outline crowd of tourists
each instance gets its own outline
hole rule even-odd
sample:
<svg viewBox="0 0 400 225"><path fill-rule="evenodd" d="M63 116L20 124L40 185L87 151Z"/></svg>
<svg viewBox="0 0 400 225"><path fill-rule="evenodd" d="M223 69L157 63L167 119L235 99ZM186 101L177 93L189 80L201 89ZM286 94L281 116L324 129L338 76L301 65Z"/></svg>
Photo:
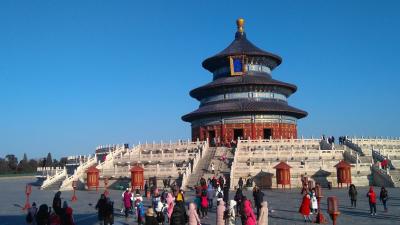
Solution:
<svg viewBox="0 0 400 225"><path fill-rule="evenodd" d="M26 221L28 224L39 225L75 225L72 208L68 205L67 201L62 202L61 197L61 193L59 190L55 195L53 199L52 207L50 207L46 204L41 204L38 209L35 202L33 202L31 207L28 210L26 217Z"/></svg>
<svg viewBox="0 0 400 225"><path fill-rule="evenodd" d="M194 188L195 196L192 202L185 202L185 192L177 186L172 186L170 190L164 189L160 190L156 187L152 188L143 194L138 190L133 190L128 188L122 193L121 198L122 205L121 212L127 219L131 217L140 225L198 225L202 223L202 220L209 218L208 212L216 213L215 225L234 225L240 220L241 225L263 225L268 224L268 203L264 199L264 194L256 185L252 190L253 202L243 194L243 179L239 178L238 187L232 200L229 197L229 183L222 174L220 177L213 176L207 180L202 177L198 185ZM54 197L52 207L45 204L40 205L38 209L35 202L28 210L26 221L28 224L39 225L74 225L73 209L66 202L61 200L61 192L57 192ZM304 222L313 222L312 215L318 213L318 198L315 187L309 187L303 176L302 178L303 187L301 190L302 198L299 212L303 216ZM114 224L114 203L110 198L102 193L95 206L97 213L100 225L110 225ZM373 188L372 186L366 194L369 203L371 216L377 215L377 201L378 197ZM356 208L358 192L355 185L351 184L348 191L351 207ZM385 213L387 211L388 191L382 186L378 199L382 202ZM146 197L150 202L150 206L145 206L143 201Z"/></svg>

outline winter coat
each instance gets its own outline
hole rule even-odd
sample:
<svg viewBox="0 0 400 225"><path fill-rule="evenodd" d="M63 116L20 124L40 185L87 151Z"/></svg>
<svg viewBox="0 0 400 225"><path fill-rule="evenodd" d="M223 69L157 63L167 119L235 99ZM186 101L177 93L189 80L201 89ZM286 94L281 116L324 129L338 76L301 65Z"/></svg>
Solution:
<svg viewBox="0 0 400 225"><path fill-rule="evenodd" d="M187 215L188 213L188 225L196 225L200 224L200 220L198 215L196 211L196 208L194 203L190 203L189 205L189 209Z"/></svg>
<svg viewBox="0 0 400 225"><path fill-rule="evenodd" d="M157 221L156 217L152 216L150 216L146 215L145 218L145 225L158 225L158 221Z"/></svg>
<svg viewBox="0 0 400 225"><path fill-rule="evenodd" d="M187 222L187 214L185 209L184 204L182 201L178 201L174 207L173 210L170 221L170 225L185 225Z"/></svg>
<svg viewBox="0 0 400 225"><path fill-rule="evenodd" d="M387 201L388 199L388 192L385 188L384 190L381 190L380 195L380 201Z"/></svg>
<svg viewBox="0 0 400 225"><path fill-rule="evenodd" d="M222 200L220 200L218 207L217 205L216 221L216 225L225 225L224 217L224 213L226 209L225 204L226 203Z"/></svg>
<svg viewBox="0 0 400 225"><path fill-rule="evenodd" d="M357 199L357 191L355 187L354 188L350 188L349 191L349 196L351 200L356 201Z"/></svg>
<svg viewBox="0 0 400 225"><path fill-rule="evenodd" d="M65 216L64 214L62 221L63 219L63 223L61 224L68 225L75 225L73 217L73 211L71 207L67 207L65 210Z"/></svg>
<svg viewBox="0 0 400 225"><path fill-rule="evenodd" d="M317 199L315 195L314 194L311 198L311 208L314 209L318 209L318 203Z"/></svg>
<svg viewBox="0 0 400 225"><path fill-rule="evenodd" d="M376 203L376 195L372 187L370 187L370 189L368 193L367 192L367 196L369 199L369 203Z"/></svg>
<svg viewBox="0 0 400 225"><path fill-rule="evenodd" d="M209 184L207 191L207 198L209 199L213 199L215 194L214 191L213 187L210 185Z"/></svg>
<svg viewBox="0 0 400 225"><path fill-rule="evenodd" d="M37 225L36 220L35 218L38 210L36 207L37 206L32 206L32 207L28 209L28 215L30 215L31 222L29 223L27 220L27 223L32 225Z"/></svg>
<svg viewBox="0 0 400 225"><path fill-rule="evenodd" d="M104 198L100 198L102 199L99 199L97 203L95 208L98 210L98 220L104 220L106 213L106 199Z"/></svg>
<svg viewBox="0 0 400 225"><path fill-rule="evenodd" d="M259 224L257 225L267 225L268 223L268 203L265 201L261 203L261 208L259 218L257 223Z"/></svg>
<svg viewBox="0 0 400 225"><path fill-rule="evenodd" d="M37 225L48 225L50 220L50 216L48 210L48 206L46 204L42 204L39 208L39 209L36 215L36 221Z"/></svg>
<svg viewBox="0 0 400 225"><path fill-rule="evenodd" d="M174 201L175 199L170 192L169 194L168 192L166 200L167 204L168 219L169 217L170 219L173 212L174 206Z"/></svg>
<svg viewBox="0 0 400 225"><path fill-rule="evenodd" d="M306 216L310 215L310 205L311 201L310 200L310 196L309 194L305 194L302 200L302 201L299 211L301 214Z"/></svg>
<svg viewBox="0 0 400 225"><path fill-rule="evenodd" d="M263 202L264 193L260 190L258 190L255 194L254 198L255 202L255 206L258 208L262 207L261 206L262 201Z"/></svg>
<svg viewBox="0 0 400 225"><path fill-rule="evenodd" d="M229 204L229 208L228 215L229 215L228 220L228 225L235 225L236 219L236 210L235 212L236 201L234 200L230 200Z"/></svg>
<svg viewBox="0 0 400 225"><path fill-rule="evenodd" d="M131 206L131 200L132 194L128 191L127 190L124 194L123 203L124 201L124 207L126 208L130 208Z"/></svg>
<svg viewBox="0 0 400 225"><path fill-rule="evenodd" d="M208 201L207 196L201 196L201 207L203 208L207 208L208 206Z"/></svg>
<svg viewBox="0 0 400 225"><path fill-rule="evenodd" d="M245 225L256 225L256 217L251 206L251 202L249 200L245 200L243 204L244 204L244 212L246 216L246 221Z"/></svg>

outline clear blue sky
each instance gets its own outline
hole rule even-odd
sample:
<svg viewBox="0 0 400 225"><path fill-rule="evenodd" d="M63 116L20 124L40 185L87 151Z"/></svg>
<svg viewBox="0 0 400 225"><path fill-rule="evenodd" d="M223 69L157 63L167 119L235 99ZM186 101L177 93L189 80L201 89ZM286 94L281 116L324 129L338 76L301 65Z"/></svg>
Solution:
<svg viewBox="0 0 400 225"><path fill-rule="evenodd" d="M310 112L309 116L299 121L299 134L306 136L353 134L360 135L399 136L399 103L400 1L392 1L179 1L66 1L27 1L1 0L0 8L0 157L12 152L20 158L25 151L29 157L45 156L50 150L56 156L92 153L97 145L102 144L190 138L190 125L179 118L198 107L198 102L188 96L188 91L210 81L212 75L201 67L201 61L226 47L234 38L236 18L242 17L246 20L245 29L248 38L259 47L283 57L283 62L273 73L274 78L298 85L298 92L289 99L290 104Z"/></svg>

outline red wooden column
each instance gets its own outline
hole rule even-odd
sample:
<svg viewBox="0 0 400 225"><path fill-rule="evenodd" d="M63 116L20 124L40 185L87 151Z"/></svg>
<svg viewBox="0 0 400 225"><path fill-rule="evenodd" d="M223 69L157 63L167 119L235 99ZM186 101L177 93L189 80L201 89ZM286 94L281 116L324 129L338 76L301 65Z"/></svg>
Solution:
<svg viewBox="0 0 400 225"><path fill-rule="evenodd" d="M288 184L291 189L291 182L290 169L291 167L287 164L285 162L281 162L274 167L276 170L276 177L277 187L278 189L278 185L281 184L281 188L285 188Z"/></svg>
<svg viewBox="0 0 400 225"><path fill-rule="evenodd" d="M257 139L256 136L255 120L254 116L252 116L252 117L251 122L251 139L253 140Z"/></svg>
<svg viewBox="0 0 400 225"><path fill-rule="evenodd" d="M225 132L226 134L224 122L222 119L221 124L221 135L220 139L222 144L225 145L227 141L226 142L225 136Z"/></svg>
<svg viewBox="0 0 400 225"><path fill-rule="evenodd" d="M342 186L343 188L343 183L346 183L347 187L351 184L351 165L345 161L343 160L342 160L337 164L335 166L337 170L337 178L338 188L340 183L341 188Z"/></svg>
<svg viewBox="0 0 400 225"><path fill-rule="evenodd" d="M141 167L137 165L133 167L132 167L130 171L131 171L131 184L132 190L136 189L143 190L144 184L144 169Z"/></svg>
<svg viewBox="0 0 400 225"><path fill-rule="evenodd" d="M89 190L94 187L96 188L96 190L98 189L99 185L99 170L94 166L92 166L86 171L87 175L87 185Z"/></svg>

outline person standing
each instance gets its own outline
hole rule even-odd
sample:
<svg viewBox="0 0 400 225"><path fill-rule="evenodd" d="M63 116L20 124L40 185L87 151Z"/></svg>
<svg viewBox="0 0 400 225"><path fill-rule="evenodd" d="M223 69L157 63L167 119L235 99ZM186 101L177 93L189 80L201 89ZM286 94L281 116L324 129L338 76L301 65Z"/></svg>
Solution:
<svg viewBox="0 0 400 225"><path fill-rule="evenodd" d="M229 206L228 212L228 216L227 221L228 219L228 225L235 225L236 223L236 215L235 211L236 201L234 200L230 200L229 204L228 208Z"/></svg>
<svg viewBox="0 0 400 225"><path fill-rule="evenodd" d="M264 196L264 194L257 186L254 197L255 204L257 211L257 218L259 218L260 214L261 204L263 203L264 199L263 200Z"/></svg>
<svg viewBox="0 0 400 225"><path fill-rule="evenodd" d="M166 200L167 204L167 210L168 218L168 222L170 221L172 213L173 213L174 205L175 198L173 197L171 193L168 193L167 196Z"/></svg>
<svg viewBox="0 0 400 225"><path fill-rule="evenodd" d="M189 209L187 215L188 213L188 225L196 225L200 224L200 220L199 216L196 211L196 207L194 203L190 203L189 205Z"/></svg>
<svg viewBox="0 0 400 225"><path fill-rule="evenodd" d="M106 207L105 214L104 225L110 225L114 224L114 203L110 198L106 198Z"/></svg>
<svg viewBox="0 0 400 225"><path fill-rule="evenodd" d="M318 203L315 191L315 188L312 188L311 193L311 203L312 213L318 214L317 213L318 207Z"/></svg>
<svg viewBox="0 0 400 225"><path fill-rule="evenodd" d="M246 218L245 223L245 225L256 225L256 221L257 221L252 208L250 200L246 200L243 202L244 206L243 210Z"/></svg>
<svg viewBox="0 0 400 225"><path fill-rule="evenodd" d="M369 198L370 214L372 215L376 215L376 195L372 186L371 186L368 193L367 192L367 197Z"/></svg>
<svg viewBox="0 0 400 225"><path fill-rule="evenodd" d="M59 190L55 195L53 199L53 203L52 206L55 212L58 216L61 216L62 212L61 203L62 205L61 197L61 193Z"/></svg>
<svg viewBox="0 0 400 225"><path fill-rule="evenodd" d="M124 194L123 200L124 204L125 212L125 216L127 219L129 212L129 211L131 208L131 202L132 194L129 190L128 188L127 188Z"/></svg>
<svg viewBox="0 0 400 225"><path fill-rule="evenodd" d="M243 185L244 183L242 177L240 177L238 183L239 189L243 189Z"/></svg>
<svg viewBox="0 0 400 225"><path fill-rule="evenodd" d="M95 208L96 209L98 210L98 218L100 225L103 225L104 223L105 218L106 214L106 198L104 194L101 194L101 196L96 205Z"/></svg>
<svg viewBox="0 0 400 225"><path fill-rule="evenodd" d="M211 210L213 207L213 206L214 190L211 184L211 182L208 186L207 191L208 204L208 208Z"/></svg>
<svg viewBox="0 0 400 225"><path fill-rule="evenodd" d="M381 187L380 196L380 201L382 201L384 207L384 211L386 212L388 211L386 201L387 203L388 197L388 191L384 188L386 187Z"/></svg>
<svg viewBox="0 0 400 225"><path fill-rule="evenodd" d="M62 222L61 224L66 225L75 225L73 215L73 211L71 207L69 207L67 201L64 201L63 204L63 210L64 214L61 218Z"/></svg>
<svg viewBox="0 0 400 225"><path fill-rule="evenodd" d="M39 209L36 215L36 221L37 225L48 225L50 221L50 214L49 209L47 204L43 204L41 205L40 205Z"/></svg>
<svg viewBox="0 0 400 225"><path fill-rule="evenodd" d="M146 212L145 219L145 225L158 225L158 220L157 222L156 218L154 214L154 211L152 207L149 207Z"/></svg>
<svg viewBox="0 0 400 225"><path fill-rule="evenodd" d="M31 207L28 209L28 213L26 217L26 220L27 224L35 225L37 224L36 221L35 217L36 217L38 209L37 210L36 204L37 203L33 202Z"/></svg>
<svg viewBox="0 0 400 225"><path fill-rule="evenodd" d="M184 202L180 200L179 201L177 200L173 209L173 210L170 221L170 225L183 225L187 223L187 214L185 209Z"/></svg>
<svg viewBox="0 0 400 225"><path fill-rule="evenodd" d="M260 225L267 225L268 223L268 203L269 202L265 201L260 205L262 205L259 217L257 223Z"/></svg>
<svg viewBox="0 0 400 225"><path fill-rule="evenodd" d="M217 206L219 205L220 201L223 201L224 194L223 191L219 185L217 188L216 194L217 202Z"/></svg>
<svg viewBox="0 0 400 225"><path fill-rule="evenodd" d="M225 225L224 217L225 209L226 211L225 203L222 199L217 206L216 221L216 225Z"/></svg>
<svg viewBox="0 0 400 225"><path fill-rule="evenodd" d="M356 188L354 184L351 184L349 188L349 195L351 202L351 207L352 207L356 208L357 196L357 192Z"/></svg>
<svg viewBox="0 0 400 225"><path fill-rule="evenodd" d="M215 170L214 163L211 163L210 165L212 174L215 174Z"/></svg>
<svg viewBox="0 0 400 225"><path fill-rule="evenodd" d="M301 205L299 211L303 216L304 218L304 222L312 222L311 218L310 217L310 202L311 204L310 197L310 196L307 192L303 197Z"/></svg>

